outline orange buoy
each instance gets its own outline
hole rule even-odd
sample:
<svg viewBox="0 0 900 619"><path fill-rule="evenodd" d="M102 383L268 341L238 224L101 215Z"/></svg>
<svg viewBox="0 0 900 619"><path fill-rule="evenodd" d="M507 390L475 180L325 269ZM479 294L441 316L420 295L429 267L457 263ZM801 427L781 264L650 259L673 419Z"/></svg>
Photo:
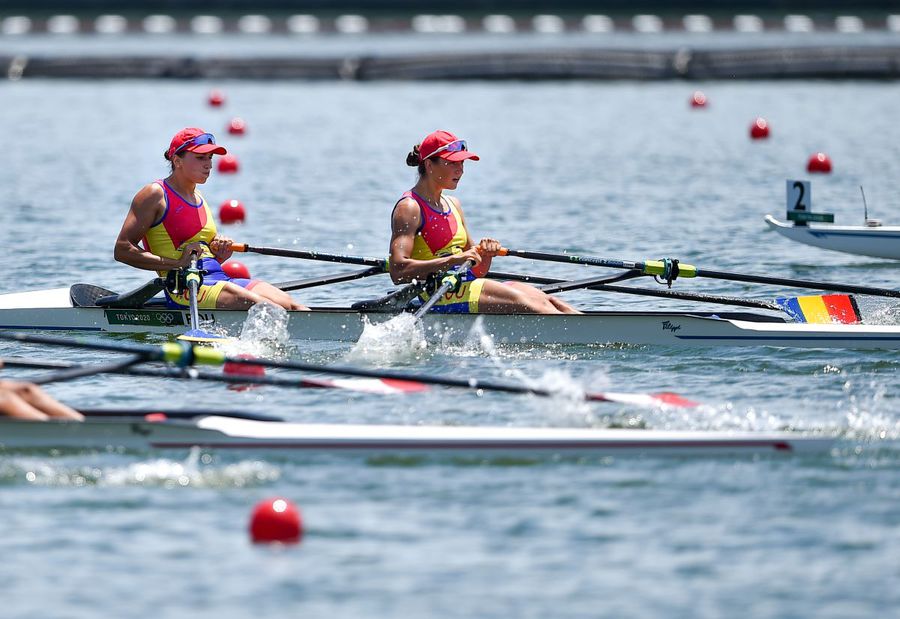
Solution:
<svg viewBox="0 0 900 619"><path fill-rule="evenodd" d="M818 152L810 156L807 166L808 172L815 173L831 173L832 169L832 162L826 153Z"/></svg>
<svg viewBox="0 0 900 619"><path fill-rule="evenodd" d="M219 90L215 89L209 92L208 101L209 105L215 107L219 107L223 105L225 101L224 94Z"/></svg>
<svg viewBox="0 0 900 619"><path fill-rule="evenodd" d="M693 93L691 99L691 106L695 108L707 107L708 100L706 96L703 92L698 90Z"/></svg>
<svg viewBox="0 0 900 619"><path fill-rule="evenodd" d="M225 200L220 206L219 211L219 219L222 224L244 223L246 215L244 206L238 199Z"/></svg>
<svg viewBox="0 0 900 619"><path fill-rule="evenodd" d="M768 138L770 133L770 128L768 122L763 117L757 117L751 126L750 131L750 137L755 140Z"/></svg>
<svg viewBox="0 0 900 619"><path fill-rule="evenodd" d="M238 278L249 279L251 278L249 270L244 264L238 261L230 260L222 264L222 269L225 274L232 278Z"/></svg>
<svg viewBox="0 0 900 619"><path fill-rule="evenodd" d="M299 543L303 533L303 528L299 509L290 501L280 497L260 501L254 508L251 518L249 529L251 538L254 543L275 543L292 544Z"/></svg>
<svg viewBox="0 0 900 619"><path fill-rule="evenodd" d="M237 157L231 154L222 155L218 160L218 171L221 173L236 173L239 168L239 163Z"/></svg>
<svg viewBox="0 0 900 619"><path fill-rule="evenodd" d="M243 135L246 130L246 124L244 120L240 117L236 117L231 119L228 125L227 129L229 134L236 135Z"/></svg>

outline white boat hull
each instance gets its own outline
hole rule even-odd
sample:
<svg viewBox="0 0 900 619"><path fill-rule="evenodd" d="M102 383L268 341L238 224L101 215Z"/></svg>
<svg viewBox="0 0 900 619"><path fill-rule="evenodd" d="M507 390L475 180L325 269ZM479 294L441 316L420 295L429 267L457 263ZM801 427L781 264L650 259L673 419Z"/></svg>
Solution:
<svg viewBox="0 0 900 619"><path fill-rule="evenodd" d="M765 220L769 226L783 236L794 241L824 249L857 255L896 260L900 260L900 226L891 226L868 227L864 226L838 226L831 224L810 223L804 226L797 226L791 223L779 221L770 215L766 215Z"/></svg>
<svg viewBox="0 0 900 619"><path fill-rule="evenodd" d="M810 348L900 349L900 325L862 325L793 323L777 316L744 312L648 312L602 311L576 315L539 315L521 314L499 315L428 314L423 321L429 340L450 343L466 342L476 322L500 344L593 345L612 343L685 347L721 346L769 346ZM15 331L50 330L126 333L182 334L190 327L187 310L149 309L108 309L97 307L73 307L66 288L0 295L0 329ZM358 341L367 322L376 323L385 321L396 315L387 313L365 313L343 308L320 308L307 312L289 312L288 335L296 340ZM203 328L221 334L238 335L246 317L246 311L228 310L205 310L200 313Z"/></svg>
<svg viewBox="0 0 900 619"><path fill-rule="evenodd" d="M373 425L307 424L256 420L212 415L189 420L151 421L133 417L90 419L82 423L62 421L38 422L0 420L0 450L36 449L97 449L120 448L133 450L207 448L284 450L309 454L339 454L491 457L604 456L627 454L727 455L771 453L827 453L834 445L834 439L785 433L654 431L649 430Z"/></svg>

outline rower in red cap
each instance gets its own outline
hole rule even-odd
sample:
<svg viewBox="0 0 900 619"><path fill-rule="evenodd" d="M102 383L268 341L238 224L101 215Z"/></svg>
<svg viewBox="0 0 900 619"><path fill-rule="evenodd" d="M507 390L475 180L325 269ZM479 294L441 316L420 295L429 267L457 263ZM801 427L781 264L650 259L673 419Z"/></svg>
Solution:
<svg viewBox="0 0 900 619"><path fill-rule="evenodd" d="M170 166L170 176L145 185L135 196L115 244L114 256L116 260L140 269L155 270L163 277L169 271L190 266L192 251L201 256L198 266L204 273L203 285L199 288L197 300L199 309L245 309L257 303L270 302L288 309L299 310L309 309L295 302L287 293L265 282L255 279L229 278L220 267L232 254L232 239L218 235L212 212L196 186L206 182L211 172L213 155L226 155L226 148L216 144L213 135L198 128L185 128L175 135L164 155ZM165 293L170 307L181 308L190 306L186 289L182 294Z"/></svg>
<svg viewBox="0 0 900 619"><path fill-rule="evenodd" d="M472 243L458 199L444 194L445 190L455 190L464 172L464 162L468 159L478 161L479 157L468 149L465 141L446 131L435 131L424 138L407 156L407 165L418 168L419 176L416 186L403 194L392 212L392 234L390 246L390 274L395 284L427 279L431 274L439 274L471 260L476 265L463 276L458 290L448 292L433 306L432 311L446 313L580 313L568 304L527 284L516 282L501 282L485 279L493 258L501 250L501 244L494 238L483 238L477 246Z"/></svg>

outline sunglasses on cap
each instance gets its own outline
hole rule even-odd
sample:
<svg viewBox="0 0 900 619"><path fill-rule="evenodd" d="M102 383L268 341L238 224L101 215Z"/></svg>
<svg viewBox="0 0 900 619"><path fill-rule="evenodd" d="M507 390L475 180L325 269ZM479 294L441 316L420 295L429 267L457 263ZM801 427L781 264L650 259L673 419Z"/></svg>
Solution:
<svg viewBox="0 0 900 619"><path fill-rule="evenodd" d="M174 156L188 148L193 146L197 146L211 144L215 145L216 143L214 137L211 133L203 133L188 140L181 144L172 154Z"/></svg>
<svg viewBox="0 0 900 619"><path fill-rule="evenodd" d="M429 154L427 158L430 158L444 151L449 152L459 152L467 150L467 145L465 140L456 140L436 149L431 153Z"/></svg>

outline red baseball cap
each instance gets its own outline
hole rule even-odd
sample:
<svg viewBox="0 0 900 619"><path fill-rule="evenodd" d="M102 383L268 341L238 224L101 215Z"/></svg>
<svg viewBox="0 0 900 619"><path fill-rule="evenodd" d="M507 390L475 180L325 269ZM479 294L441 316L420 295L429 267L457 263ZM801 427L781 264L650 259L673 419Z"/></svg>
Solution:
<svg viewBox="0 0 900 619"><path fill-rule="evenodd" d="M467 149L466 141L458 138L452 133L442 130L438 130L426 136L422 141L419 147L419 157L421 162L431 157L436 155L441 158L450 161L463 161L467 159L471 159L477 161L481 158Z"/></svg>
<svg viewBox="0 0 900 619"><path fill-rule="evenodd" d="M220 155L224 155L228 153L224 147L215 143L214 136L199 128L192 127L183 129L174 135L168 150L168 155L170 159L178 153L187 151L201 154L212 153Z"/></svg>

